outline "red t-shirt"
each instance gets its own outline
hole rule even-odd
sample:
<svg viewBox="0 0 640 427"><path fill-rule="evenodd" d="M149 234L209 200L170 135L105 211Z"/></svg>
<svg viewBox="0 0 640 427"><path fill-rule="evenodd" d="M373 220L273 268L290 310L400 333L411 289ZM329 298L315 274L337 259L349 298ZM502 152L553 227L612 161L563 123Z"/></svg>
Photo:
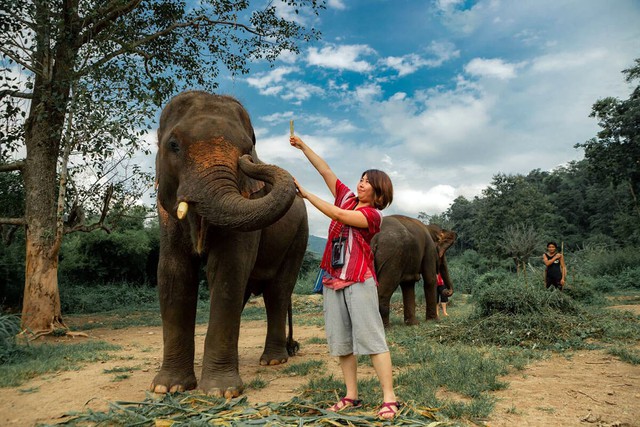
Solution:
<svg viewBox="0 0 640 427"><path fill-rule="evenodd" d="M368 206L357 209L367 218L368 228L359 228L348 226L332 220L329 228L328 239L320 266L335 279L346 282L363 282L369 277L375 277L375 271L373 254L370 245L371 240L375 234L379 232L382 219L382 213L373 207ZM336 185L336 196L334 204L343 209L354 209L358 202L356 195L338 179ZM345 262L343 267L332 269L331 264L332 239L342 235L346 236L345 255ZM340 288L345 286L331 286L331 278L325 277L325 283L331 288Z"/></svg>

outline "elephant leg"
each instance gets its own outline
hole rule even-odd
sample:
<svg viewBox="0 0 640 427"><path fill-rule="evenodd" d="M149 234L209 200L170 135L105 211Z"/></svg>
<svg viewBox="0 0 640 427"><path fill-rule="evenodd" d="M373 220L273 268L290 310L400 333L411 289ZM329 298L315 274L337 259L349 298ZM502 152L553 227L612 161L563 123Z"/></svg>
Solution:
<svg viewBox="0 0 640 427"><path fill-rule="evenodd" d="M250 241L251 235L245 238L232 235L212 241L207 264L207 274L210 291L210 308L209 323L206 335L201 379L198 387L208 394L229 398L239 396L243 390L243 383L239 375L238 344L241 314L245 300L245 293L251 268L255 261L255 245Z"/></svg>
<svg viewBox="0 0 640 427"><path fill-rule="evenodd" d="M174 241L166 235L161 248L158 269L158 282L159 298L163 329L163 359L161 368L151 384L150 390L157 393L173 392L194 389L197 384L194 368L194 338L198 282L199 258L191 256L187 245L179 244L180 239L175 236Z"/></svg>
<svg viewBox="0 0 640 427"><path fill-rule="evenodd" d="M287 347L286 329L288 310L293 292L304 256L306 248L306 239L296 238L288 249L283 261L274 278L268 281L263 293L267 318L267 332L263 354L260 358L260 365L276 365L288 362L289 353Z"/></svg>
<svg viewBox="0 0 640 427"><path fill-rule="evenodd" d="M379 285L377 289L378 293L379 311L385 328L390 327L390 301L393 294L398 285L398 281L390 277L386 274L378 273L378 279Z"/></svg>
<svg viewBox="0 0 640 427"><path fill-rule="evenodd" d="M430 275L423 275L424 287L424 291L426 303L426 320L431 320L438 319L437 306L437 286L436 282L435 269L434 270L434 274Z"/></svg>
<svg viewBox="0 0 640 427"><path fill-rule="evenodd" d="M419 323L416 317L416 309L415 286L415 282L411 281L403 282L400 284L402 292L403 297L404 319L404 323L407 325L416 325Z"/></svg>

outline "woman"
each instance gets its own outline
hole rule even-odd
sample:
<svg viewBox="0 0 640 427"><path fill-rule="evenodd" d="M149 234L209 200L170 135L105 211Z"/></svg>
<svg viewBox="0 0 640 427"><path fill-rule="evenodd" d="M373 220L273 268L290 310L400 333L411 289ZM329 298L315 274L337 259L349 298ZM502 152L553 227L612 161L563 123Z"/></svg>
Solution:
<svg viewBox="0 0 640 427"><path fill-rule="evenodd" d="M325 330L331 355L338 356L346 387L346 396L328 409L332 412L360 406L357 379L357 354L369 354L378 377L383 393L383 402L378 412L379 417L386 420L393 419L400 407L393 390L392 363L378 306L377 283L373 261L373 254L369 245L372 238L380 229L382 215L380 211L392 203L393 187L387 174L378 170L369 170L363 173L357 187L357 196L339 180L328 164L297 136L290 136L291 145L301 150L322 177L335 199L334 205L307 191L295 180L298 194L331 219L327 243L320 267L327 272L323 281Z"/></svg>
<svg viewBox="0 0 640 427"><path fill-rule="evenodd" d="M438 309L441 309L443 313L443 316L448 317L447 309L448 297L446 292L444 292L446 288L442 277L440 273L438 273L436 278L437 286L437 291L438 301L437 311L439 311Z"/></svg>
<svg viewBox="0 0 640 427"><path fill-rule="evenodd" d="M545 285L547 289L551 288L562 290L565 283L566 273L566 267L563 254L557 252L557 244L554 242L548 242L547 247L547 253L543 254L543 261L546 267L545 274Z"/></svg>

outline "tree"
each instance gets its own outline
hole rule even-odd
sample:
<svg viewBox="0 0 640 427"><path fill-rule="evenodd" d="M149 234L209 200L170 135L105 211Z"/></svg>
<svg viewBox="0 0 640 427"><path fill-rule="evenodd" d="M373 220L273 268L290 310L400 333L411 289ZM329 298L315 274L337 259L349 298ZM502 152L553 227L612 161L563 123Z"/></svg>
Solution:
<svg viewBox="0 0 640 427"><path fill-rule="evenodd" d="M532 226L523 224L508 225L501 235L504 249L513 259L516 265L517 274L522 272L526 283L527 279L526 270L526 266L531 256L540 246L540 235Z"/></svg>
<svg viewBox="0 0 640 427"><path fill-rule="evenodd" d="M633 207L638 217L635 224L640 223L640 204L638 200L640 192L640 126L640 84L632 92L629 99L625 100L609 97L599 100L593 105L590 117L598 118L598 124L602 129L598 132L596 137L575 146L584 148L586 158L593 173L602 180L616 184L622 184L627 187ZM624 70L625 80L630 83L635 80L640 80L640 58L637 58L634 67Z"/></svg>
<svg viewBox="0 0 640 427"><path fill-rule="evenodd" d="M532 179L519 174L515 175L498 174L493 177L492 184L482 191L483 197L474 201L477 206L477 220L473 225L473 234L478 252L490 255L497 251L504 252L500 237L507 227L523 224L538 230L555 229L556 224L563 222L563 218L556 214L548 195L544 193L538 183L539 179L534 172Z"/></svg>
<svg viewBox="0 0 640 427"><path fill-rule="evenodd" d="M131 179L112 186L113 171L142 145L141 136L158 107L179 90L190 87L214 90L220 67L224 66L233 74L247 74L250 62L263 59L273 62L284 49L299 53L298 43L318 39L319 33L283 16L275 5L268 1L262 9L249 10L249 1L207 0L190 3L165 0L0 0L0 51L2 55L0 93L2 127L0 161L0 172L21 171L25 187L24 218L0 218L0 223L26 226L25 288L21 327L35 334L46 333L65 326L61 314L57 277L58 257L62 238L66 231L104 227L105 214ZM64 215L83 200L77 187L84 169L86 165L93 174L94 205L102 206L100 220L94 224L64 225ZM287 0L279 6L295 13L317 14L324 5L323 0ZM6 162L20 152L20 147L26 147L25 159Z"/></svg>

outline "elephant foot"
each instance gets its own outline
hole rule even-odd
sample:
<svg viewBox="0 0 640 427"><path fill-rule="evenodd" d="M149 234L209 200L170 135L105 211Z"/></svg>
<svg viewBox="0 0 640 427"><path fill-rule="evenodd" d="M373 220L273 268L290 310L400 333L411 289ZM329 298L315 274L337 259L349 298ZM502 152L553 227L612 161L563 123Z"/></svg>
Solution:
<svg viewBox="0 0 640 427"><path fill-rule="evenodd" d="M244 390L244 386L240 376L234 373L235 374L205 376L204 374L200 382L199 389L209 395L217 397L223 397L226 399L234 398L240 396Z"/></svg>
<svg viewBox="0 0 640 427"><path fill-rule="evenodd" d="M275 352L268 352L265 350L260 359L260 365L265 366L270 366L283 364L288 361L289 354L285 348L281 351Z"/></svg>
<svg viewBox="0 0 640 427"><path fill-rule="evenodd" d="M197 381L193 371L184 373L168 370L161 369L152 382L149 388L149 391L156 393L162 394L180 392L195 389L197 385Z"/></svg>

